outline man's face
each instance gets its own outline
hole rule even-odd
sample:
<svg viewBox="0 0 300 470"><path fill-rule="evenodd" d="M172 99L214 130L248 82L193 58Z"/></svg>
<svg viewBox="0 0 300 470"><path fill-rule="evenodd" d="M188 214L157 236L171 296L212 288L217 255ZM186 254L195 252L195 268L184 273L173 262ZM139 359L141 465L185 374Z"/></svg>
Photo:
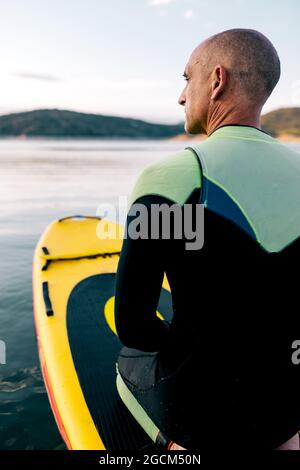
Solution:
<svg viewBox="0 0 300 470"><path fill-rule="evenodd" d="M190 134L206 134L207 116L208 108L210 99L209 92L209 76L208 72L200 58L201 54L201 49L196 49L192 54L186 66L184 73L187 83L179 98L178 103L185 107L185 131Z"/></svg>

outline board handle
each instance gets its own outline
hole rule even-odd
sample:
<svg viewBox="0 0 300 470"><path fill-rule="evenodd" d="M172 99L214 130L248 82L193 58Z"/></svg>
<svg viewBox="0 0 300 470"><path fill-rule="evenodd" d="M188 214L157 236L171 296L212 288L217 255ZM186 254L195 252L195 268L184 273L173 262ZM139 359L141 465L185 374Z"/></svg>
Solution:
<svg viewBox="0 0 300 470"><path fill-rule="evenodd" d="M49 287L48 282L43 282L42 285L43 295L46 313L47 317L55 315L54 314L54 313L51 302L49 292Z"/></svg>
<svg viewBox="0 0 300 470"><path fill-rule="evenodd" d="M70 219L91 219L102 220L102 217L98 216L94 216L80 215L74 215L70 216L67 216L63 218L59 219L58 218L58 222L61 222Z"/></svg>

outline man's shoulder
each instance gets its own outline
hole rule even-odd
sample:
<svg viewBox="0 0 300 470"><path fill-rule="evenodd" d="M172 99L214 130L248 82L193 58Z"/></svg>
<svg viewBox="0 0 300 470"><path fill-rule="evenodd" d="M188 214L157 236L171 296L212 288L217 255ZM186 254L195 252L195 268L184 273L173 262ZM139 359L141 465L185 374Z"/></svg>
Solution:
<svg viewBox="0 0 300 470"><path fill-rule="evenodd" d="M139 176L130 197L129 206L139 198L146 195L159 195L171 200L181 205L185 203L192 191L196 188L200 188L201 184L201 175L199 163L195 154L191 150L186 149L173 153L146 167Z"/></svg>

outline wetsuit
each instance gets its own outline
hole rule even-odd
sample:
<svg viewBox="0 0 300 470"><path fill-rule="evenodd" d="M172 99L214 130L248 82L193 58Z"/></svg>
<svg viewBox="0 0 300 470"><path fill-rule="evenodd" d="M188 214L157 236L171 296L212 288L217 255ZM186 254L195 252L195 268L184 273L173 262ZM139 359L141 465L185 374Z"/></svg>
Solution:
<svg viewBox="0 0 300 470"><path fill-rule="evenodd" d="M299 404L300 366L292 360L294 340L300 340L300 320L298 310L298 281L297 270L300 254L300 155L253 126L225 125L215 130L208 139L149 166L141 174L131 195L129 207L136 201L150 207L152 203L182 204L201 202L205 206L204 245L201 250L186 250L185 239L124 239L117 275L115 312L117 332L124 345L118 360L119 372L129 390L154 422L169 438L190 449L203 448L209 445L273 449L291 437L300 429L300 409ZM170 325L158 319L155 313L165 271L171 288L174 317ZM126 226L134 219L129 210ZM220 438L215 442L216 432Z"/></svg>

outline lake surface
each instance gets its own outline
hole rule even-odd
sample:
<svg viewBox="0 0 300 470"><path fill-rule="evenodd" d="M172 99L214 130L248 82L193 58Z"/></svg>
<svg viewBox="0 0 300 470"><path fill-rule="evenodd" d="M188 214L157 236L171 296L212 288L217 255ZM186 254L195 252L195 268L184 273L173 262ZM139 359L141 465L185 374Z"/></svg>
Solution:
<svg viewBox="0 0 300 470"><path fill-rule="evenodd" d="M86 214L95 215L99 205L106 203L117 203L119 195L129 195L139 174L145 166L184 147L187 143L177 143L161 141L57 140L0 140L0 339L6 343L6 365L0 365L0 449L63 449L64 445L57 430L45 390L40 370L33 324L32 301L32 285L31 280L33 251L40 235L51 221L64 216L76 214Z"/></svg>
<svg viewBox="0 0 300 470"><path fill-rule="evenodd" d="M0 449L65 449L59 434L49 405L40 370L33 324L31 275L33 251L42 232L51 221L64 216L76 214L86 214L95 215L99 204L110 203L117 203L119 195L129 195L139 174L145 166L187 146L188 142L145 141L73 140L52 140L37 139L33 140L0 140L0 250L1 255L0 268L0 339L6 343L6 365L0 365ZM289 144L294 148L300 152L300 144Z"/></svg>

